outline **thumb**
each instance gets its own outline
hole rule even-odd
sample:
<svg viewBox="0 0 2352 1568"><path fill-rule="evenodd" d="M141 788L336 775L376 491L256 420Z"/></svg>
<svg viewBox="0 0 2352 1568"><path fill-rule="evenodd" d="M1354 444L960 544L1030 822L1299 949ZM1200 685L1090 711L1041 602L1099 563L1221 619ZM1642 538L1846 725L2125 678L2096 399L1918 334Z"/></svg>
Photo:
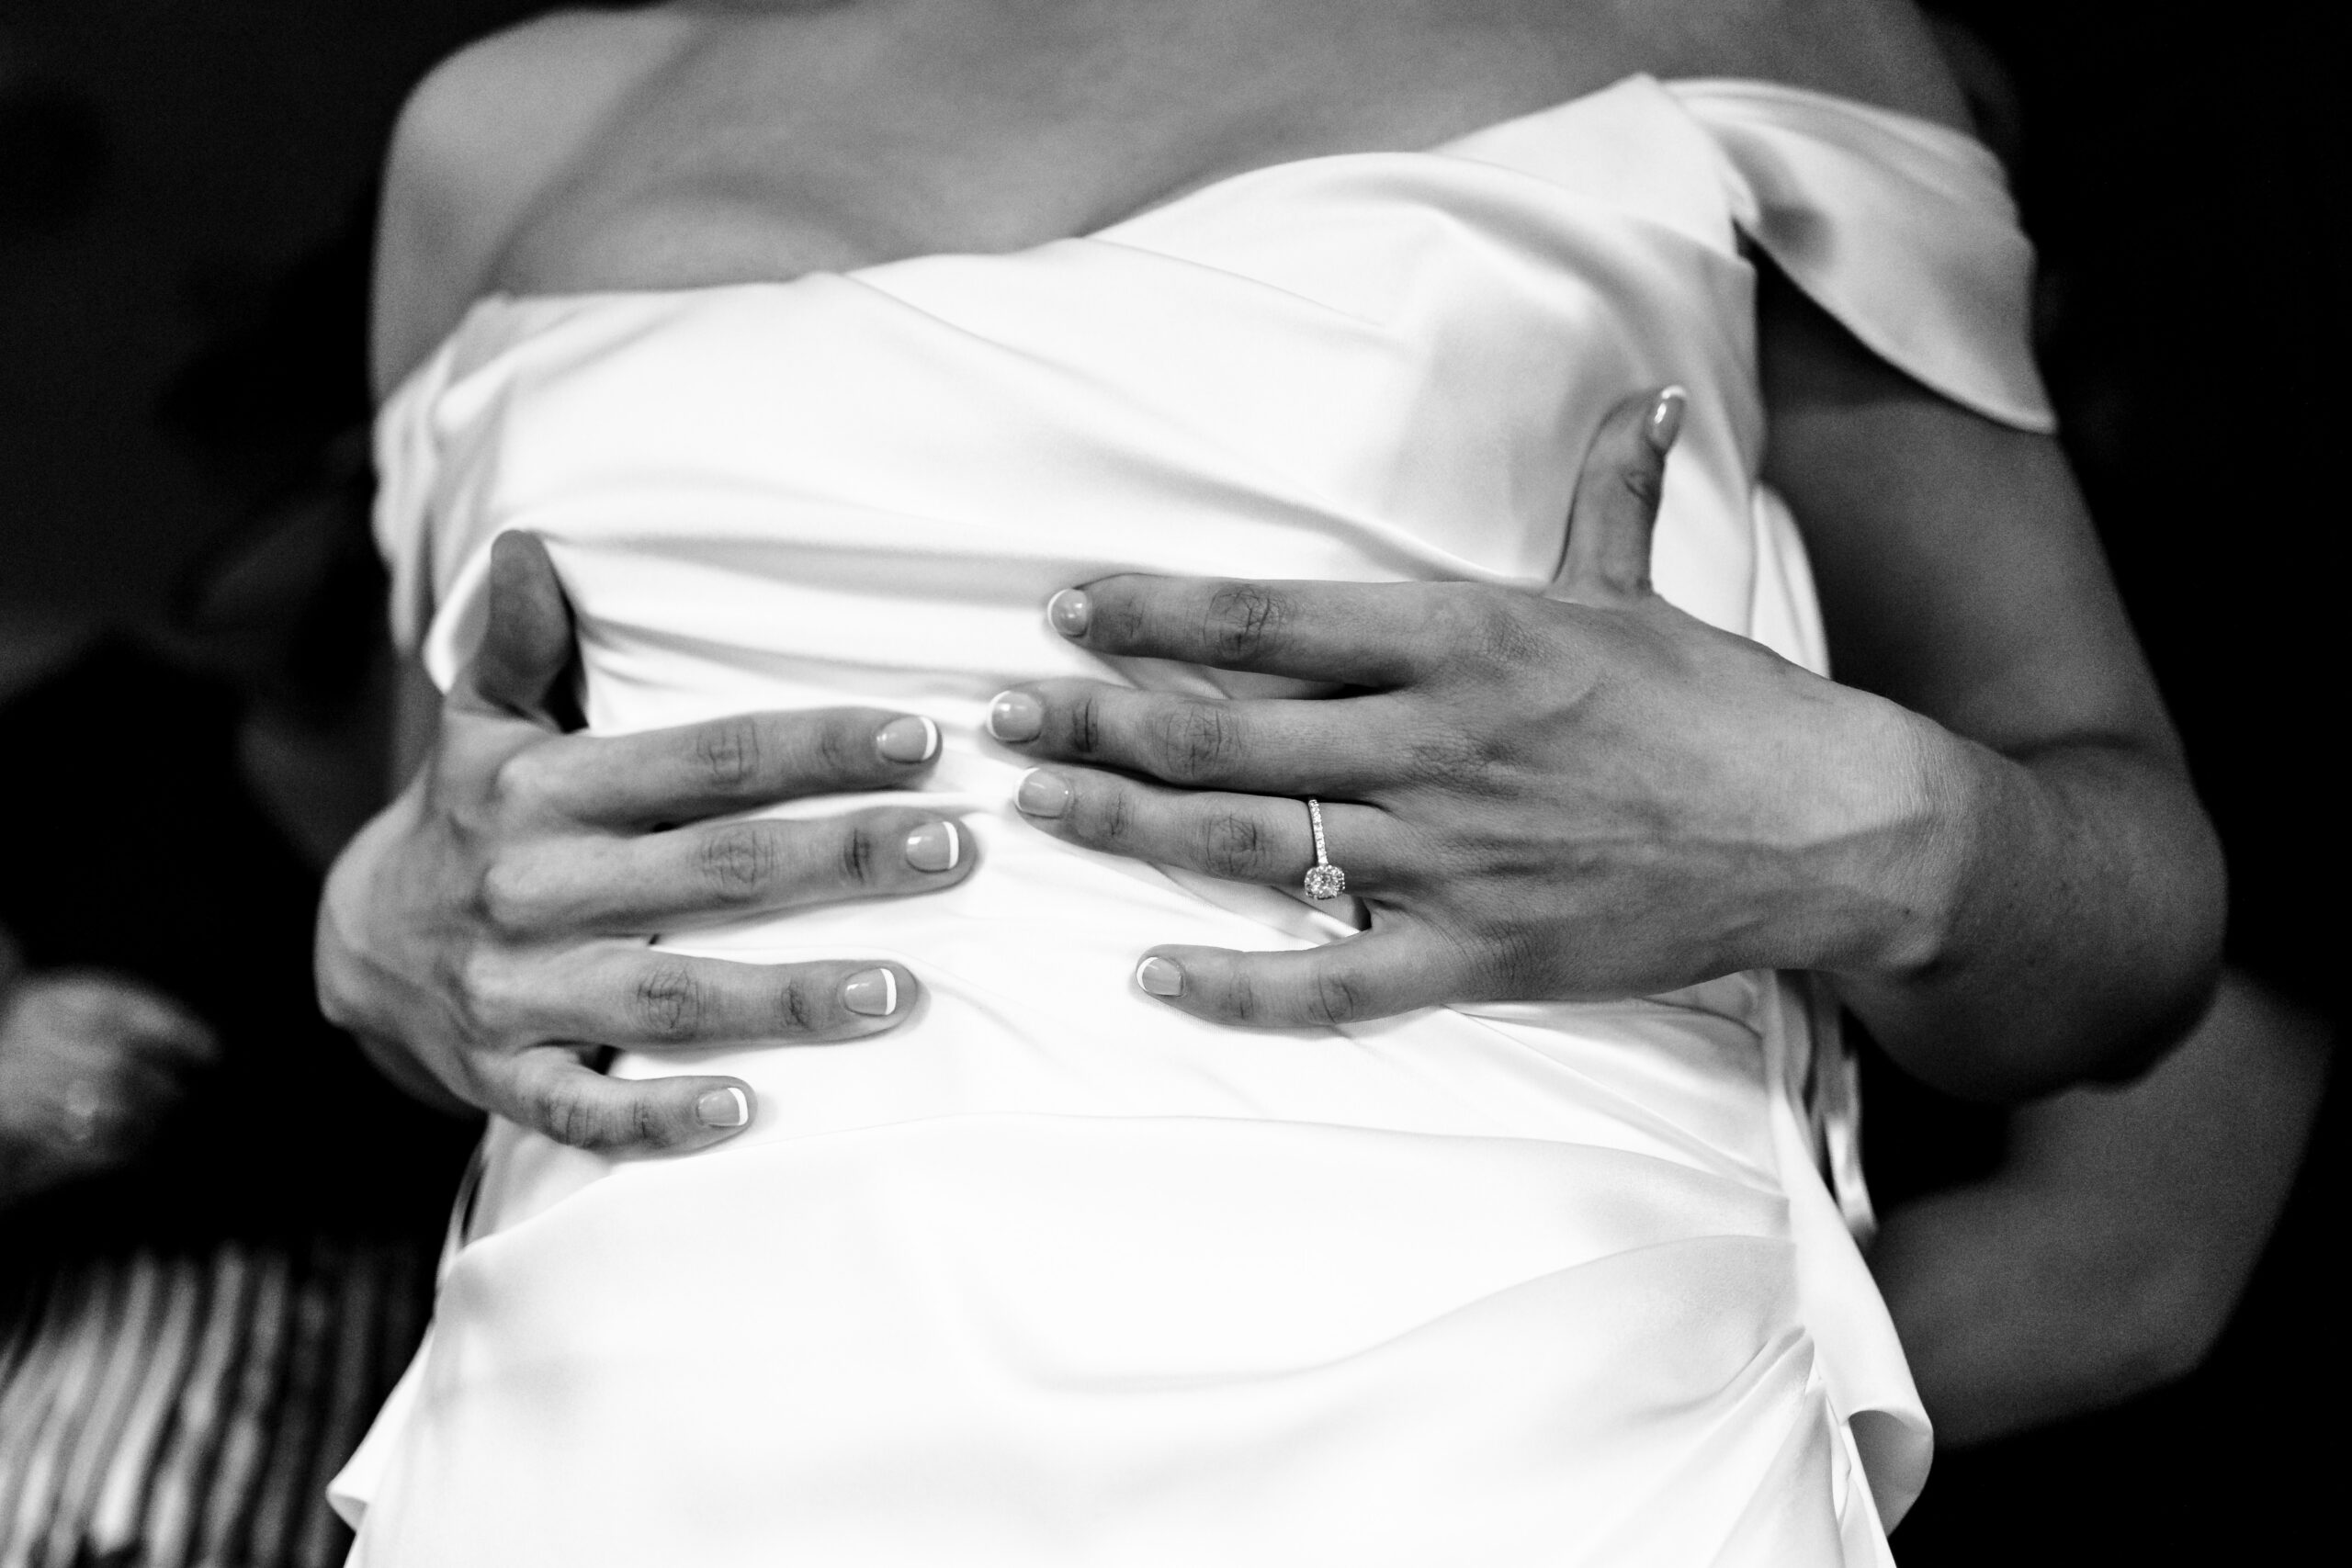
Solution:
<svg viewBox="0 0 2352 1568"><path fill-rule="evenodd" d="M462 684L485 705L524 716L551 718L561 728L575 728L576 708L566 680L575 655L573 615L543 542L534 534L510 529L493 540L484 633Z"/></svg>
<svg viewBox="0 0 2352 1568"><path fill-rule="evenodd" d="M1666 458L1679 434L1687 406L1687 394L1679 386L1621 401L1604 419L1588 452L1572 504L1566 550L1559 587L1565 597L1582 600L1637 596L1649 592L1651 544L1661 496Z"/></svg>

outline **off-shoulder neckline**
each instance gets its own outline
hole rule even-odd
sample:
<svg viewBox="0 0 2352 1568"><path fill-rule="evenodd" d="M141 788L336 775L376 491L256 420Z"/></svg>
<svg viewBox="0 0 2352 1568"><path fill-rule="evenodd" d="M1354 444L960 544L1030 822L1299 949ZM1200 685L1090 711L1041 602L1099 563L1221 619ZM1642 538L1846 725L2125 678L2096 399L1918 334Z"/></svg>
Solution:
<svg viewBox="0 0 2352 1568"><path fill-rule="evenodd" d="M788 288L808 277L823 276L854 278L898 267L964 257L1007 259L1076 242L1112 242L1122 233L1209 200L1248 182L1292 175L1304 168L1361 160L1459 156L1459 150L1485 140L1499 139L1566 114L1609 95L1645 86L1676 98L1739 98L1797 105L1871 123L1963 161L1999 169L1998 158L1978 138L1933 119L1835 94L1760 79L1728 77L1657 78L1647 73L1634 73L1572 97L1484 125L1427 147L1364 150L1281 159L1211 177L1093 229L1001 253L928 252L840 269L819 269L789 277L711 284L533 292L493 291L477 298L434 348L405 373L379 405L385 408L401 400L425 373L448 355L477 320L490 314L578 308L602 301L649 301Z"/></svg>

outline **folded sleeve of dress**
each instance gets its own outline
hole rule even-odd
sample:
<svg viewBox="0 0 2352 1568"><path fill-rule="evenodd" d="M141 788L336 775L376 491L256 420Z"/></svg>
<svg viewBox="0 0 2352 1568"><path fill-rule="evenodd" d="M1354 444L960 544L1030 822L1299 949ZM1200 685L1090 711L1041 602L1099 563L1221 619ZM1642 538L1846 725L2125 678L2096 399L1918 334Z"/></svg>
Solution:
<svg viewBox="0 0 2352 1568"><path fill-rule="evenodd" d="M1737 226L1804 291L1883 358L1946 398L2005 424L2040 434L2054 431L2055 420L2030 353L2030 308L2034 259L1998 160L1979 141L1934 122L1809 91L1754 81L1684 80L1666 85L1724 151Z"/></svg>

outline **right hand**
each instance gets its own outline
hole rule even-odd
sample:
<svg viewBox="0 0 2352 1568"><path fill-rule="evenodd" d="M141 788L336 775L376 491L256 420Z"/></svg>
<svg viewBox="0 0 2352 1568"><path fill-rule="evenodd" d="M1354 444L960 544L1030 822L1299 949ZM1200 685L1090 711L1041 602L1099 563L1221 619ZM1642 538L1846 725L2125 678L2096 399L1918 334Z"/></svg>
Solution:
<svg viewBox="0 0 2352 1568"><path fill-rule="evenodd" d="M937 728L925 719L864 707L749 715L614 739L563 733L550 716L574 651L571 613L542 544L512 531L493 543L488 626L475 659L444 700L435 747L408 786L340 855L328 879L317 931L316 964L322 1007L393 1078L428 1101L492 1111L569 1145L611 1152L702 1146L741 1131L757 1107L740 1078L690 1075L629 1082L605 1077L588 1063L606 1046L636 1051L854 1040L895 1027L920 994L912 974L881 959L757 964L690 957L649 947L652 934L849 898L908 895L954 886L973 867L971 839L956 823L914 807L880 807L813 820L710 820L793 797L911 785L938 752Z"/></svg>

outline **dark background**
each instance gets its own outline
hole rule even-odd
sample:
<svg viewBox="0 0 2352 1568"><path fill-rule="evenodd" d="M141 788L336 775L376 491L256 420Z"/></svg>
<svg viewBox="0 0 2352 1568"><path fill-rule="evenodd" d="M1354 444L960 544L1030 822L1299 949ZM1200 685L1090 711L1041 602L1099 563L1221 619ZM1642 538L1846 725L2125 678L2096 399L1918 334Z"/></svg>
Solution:
<svg viewBox="0 0 2352 1568"><path fill-rule="evenodd" d="M2044 260L2038 331L2066 439L2232 856L2234 960L2333 1017L2341 770L2324 757L2337 716L2335 540L2346 509L2329 475L2342 447L2346 180L2339 85L2319 5L2208 9L1953 0L2012 90L1982 98ZM177 577L255 502L309 470L320 443L366 411L361 359L366 212L379 151L406 86L458 42L540 8L511 0L0 0L0 674L89 626L157 624ZM2281 1556L2326 1525L2333 1455L2320 1438L2343 1407L2333 1316L2318 1261L2341 1215L2340 1111L2328 1111L2312 1170L2237 1324L2206 1369L2178 1389L2030 1438L1948 1457L1897 1548L1909 1562ZM178 779L221 773L215 724L177 743L130 683L41 802L8 795L11 831L78 800L209 841L148 890L161 919L221 927L254 824L219 833L207 783L159 817L155 800ZM1874 1160L1914 1185L1991 1134L1958 1110L1920 1101L1873 1124ZM276 861L236 897L276 887L247 935L296 942L307 890L299 868ZM173 722L196 723L203 698L187 695ZM22 847L0 879L25 887Z"/></svg>

